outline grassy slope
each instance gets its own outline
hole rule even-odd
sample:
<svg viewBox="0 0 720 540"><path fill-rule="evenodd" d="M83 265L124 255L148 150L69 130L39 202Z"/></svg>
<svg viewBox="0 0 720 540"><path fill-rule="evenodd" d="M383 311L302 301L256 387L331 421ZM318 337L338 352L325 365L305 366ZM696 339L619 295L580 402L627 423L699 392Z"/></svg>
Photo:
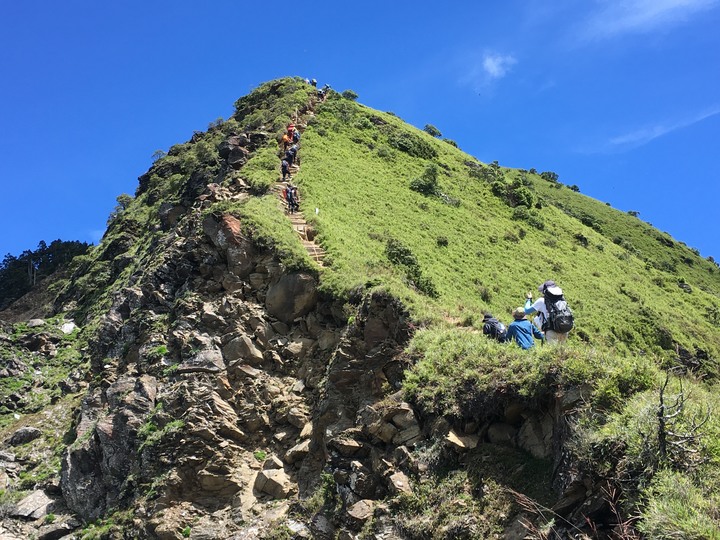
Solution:
<svg viewBox="0 0 720 540"><path fill-rule="evenodd" d="M544 230L513 218L513 210L492 193L490 184L471 175L465 162L471 158L450 146L406 125L393 117L345 100L325 102L303 137L303 168L299 176L305 213L320 209L314 220L331 265L323 273L324 285L338 292L359 285L383 285L405 300L418 318L436 322L449 315L478 325L481 311L490 309L507 321L509 310L522 302L523 293L549 277L562 284L577 316L577 328L567 349L524 352L490 343L478 336L434 325L418 334L411 349L418 361L405 382L408 396L427 410L476 420L503 406L496 398L504 394L532 402L546 396L559 385L588 383L592 391L580 413L581 427L573 452L601 476L614 477L626 487L621 502L624 513L640 515L639 528L655 537L708 537L719 534L720 482L715 472L720 464L716 438L720 423L713 415L700 431L694 430L717 387L691 378L683 383L687 400L669 428L676 434L697 434L681 453L659 459L656 416L663 375L655 355L633 355L644 350L671 358L677 345L692 351L703 350L716 360L720 351L720 332L711 314L717 313L720 279L716 266L638 219L563 187L530 175ZM406 287L403 269L391 264L384 250L389 237L399 240L415 254L423 274L433 282L439 296L433 300ZM457 208L409 190L411 179L419 177L432 160L441 167L440 190L462 202ZM438 153L435 160L420 159L391 147L387 127L373 128L380 120L432 145ZM603 448L626 447L626 451L607 462ZM679 378L670 386L667 404L680 396ZM704 375L718 377L716 361L705 364ZM440 515L447 511L442 501L426 502ZM521 171L503 170L507 183L520 176ZM461 491L447 493L446 499L468 496ZM426 525L426 532L440 529L440 523ZM469 473L461 467L456 471L471 481ZM448 246L439 246L439 237L447 238ZM404 511L413 515L411 502ZM690 284L690 293L678 285Z"/></svg>
<svg viewBox="0 0 720 540"><path fill-rule="evenodd" d="M625 353L642 350L660 353L674 341L688 349L703 349L716 359L720 350L720 332L705 314L717 310L720 276L713 265L636 219L562 187L558 189L531 174L536 199L545 201L538 213L546 225L544 231L512 218L514 210L493 194L490 184L471 175L465 162L472 159L449 144L432 138L394 117L335 96L322 105L302 138L302 169L298 176L304 212L312 217L328 256L328 267L321 271L323 288L342 295L355 287L384 286L406 301L417 319L438 323L449 316L478 325L483 310L490 309L507 321L509 311L522 302L525 290L536 290L537 284L552 277L564 287L578 320L571 347L559 357L544 349L528 354L475 339L464 330L447 330L435 324L420 334L412 349L420 361L408 380L408 392L426 407L441 413L473 415L474 396L457 390L471 388L479 395L492 395L495 388L508 387L529 400L536 399L556 383L589 381L593 387L593 406L603 406L607 425L588 425L588 450L613 440L636 441L648 426L627 427L634 410L649 411L657 404L655 388L661 376L653 355L623 360ZM198 142L177 145L149 171L148 187L116 218L101 244L76 263L76 273L65 294L79 303L78 312L89 337L96 317L106 309L111 291L125 286L133 274L150 271L158 257L158 208L163 201L177 202L188 178L203 167L215 182L228 182L241 175L259 194L278 178L275 139L292 114L311 98L313 90L294 79L269 82L236 103L236 117L202 135ZM273 193L242 203L218 203L206 211L230 211L240 216L258 240L276 246L291 268L310 266ZM272 136L241 171L228 173L218 166L217 145L233 131L264 129ZM392 264L385 253L387 238L399 240L415 254L422 274L431 281L439 294L433 299L407 286L404 269ZM410 190L408 184L434 162L440 166L440 190L462 202L457 208ZM710 459L706 468L682 476L697 496L715 501L718 482L707 471L720 460L713 447L702 451ZM129 234L131 246L122 251L134 258L122 271L112 269L111 258L104 255L110 244ZM396 135L418 140L438 153L435 159L416 158L398 149ZM648 494L648 513L674 503L659 475ZM591 215L601 233L567 214ZM695 396L703 396L713 388L692 382ZM658 518L645 520L646 526L673 529ZM677 286L681 278L693 287L690 294ZM632 395L635 409L621 405ZM577 241L578 233L587 239L587 248ZM505 170L508 180L521 173ZM707 433L717 433L715 420ZM453 396L468 401L464 408ZM705 437L698 443L709 447Z"/></svg>
<svg viewBox="0 0 720 540"><path fill-rule="evenodd" d="M664 235L636 219L565 188L557 189L536 177L536 198L558 202L599 218L607 232L601 234L547 202L539 212L546 226L540 231L527 222L512 220L513 210L491 192L489 183L472 177L464 161L473 159L455 148L401 122L398 118L337 98L319 106L317 117L303 136L302 169L298 177L307 214L320 209L314 220L332 263L324 279L334 289L381 281L410 302L420 319L443 313L455 317L477 321L483 310L490 309L507 321L511 309L522 303L524 293L550 277L562 285L577 317L577 333L592 344L634 350L658 350L671 345L671 340L692 351L703 348L716 358L720 349L720 330L704 315L717 304L720 293L720 275L711 264L673 241L671 248L654 239ZM435 300L417 294L403 285L403 272L391 264L384 252L387 238L400 239L417 257L421 270L433 281L440 296ZM387 126L376 127L365 119L379 118L393 128L420 137L437 150L438 158L431 160L413 157L388 145ZM440 190L462 201L458 208L443 203L438 197L426 197L409 189L410 180L421 175L430 162L441 164ZM678 259L678 251L692 264L683 263L683 276L659 269L663 260ZM629 241L643 251L637 256L611 240L627 230ZM690 294L677 286L681 278L694 288ZM586 248L575 237L578 233L589 239ZM448 246L438 246L438 237L448 238ZM505 171L506 178L512 179L518 171ZM635 238L652 236L650 244Z"/></svg>

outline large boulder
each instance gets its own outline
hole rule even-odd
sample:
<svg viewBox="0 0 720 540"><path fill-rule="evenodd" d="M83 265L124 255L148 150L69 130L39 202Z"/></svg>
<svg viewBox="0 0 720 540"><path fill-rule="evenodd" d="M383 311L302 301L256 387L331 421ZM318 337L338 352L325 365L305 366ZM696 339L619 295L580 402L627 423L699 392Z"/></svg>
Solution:
<svg viewBox="0 0 720 540"><path fill-rule="evenodd" d="M13 433L9 441L10 445L15 446L21 445L32 441L42 436L42 431L34 427L27 426L19 429Z"/></svg>
<svg viewBox="0 0 720 540"><path fill-rule="evenodd" d="M236 170L241 168L248 160L249 152L246 148L240 147L232 147L227 158L227 162L232 168Z"/></svg>
<svg viewBox="0 0 720 540"><path fill-rule="evenodd" d="M312 276L302 273L284 275L274 284L269 287L265 302L266 308L271 315L288 324L298 317L304 316L316 306L318 296L316 280Z"/></svg>
<svg viewBox="0 0 720 540"><path fill-rule="evenodd" d="M255 365L262 363L263 359L263 353L255 344L255 342L247 335L243 334L229 341L223 348L223 355L228 362L232 362L236 360L244 360L244 363Z"/></svg>
<svg viewBox="0 0 720 540"><path fill-rule="evenodd" d="M260 471L257 476L254 484L254 488L257 492L267 494L276 499L283 499L289 496L294 487L292 482L285 472L281 469L270 469Z"/></svg>

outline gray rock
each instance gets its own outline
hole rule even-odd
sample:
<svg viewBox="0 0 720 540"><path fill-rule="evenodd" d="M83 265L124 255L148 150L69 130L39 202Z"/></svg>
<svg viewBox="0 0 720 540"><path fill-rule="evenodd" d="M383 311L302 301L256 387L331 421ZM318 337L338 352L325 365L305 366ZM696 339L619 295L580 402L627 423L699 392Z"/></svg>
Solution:
<svg viewBox="0 0 720 540"><path fill-rule="evenodd" d="M34 328L38 327L46 325L45 324L45 320L43 319L30 319L27 323L28 328Z"/></svg>
<svg viewBox="0 0 720 540"><path fill-rule="evenodd" d="M37 540L59 540L59 539L67 536L79 527L80 523L71 519L72 520L63 521L41 526L38 531L37 536Z"/></svg>
<svg viewBox="0 0 720 540"><path fill-rule="evenodd" d="M12 516L30 519L38 519L46 515L54 502L43 490L36 490L18 503L12 511Z"/></svg>
<svg viewBox="0 0 720 540"><path fill-rule="evenodd" d="M217 349L206 349L189 359L182 362L178 367L177 372L180 373L218 373L226 369L221 351Z"/></svg>
<svg viewBox="0 0 720 540"><path fill-rule="evenodd" d="M450 446L456 450L461 451L465 451L473 449L477 447L480 438L476 435L471 435L459 434L451 429L445 439Z"/></svg>
<svg viewBox="0 0 720 540"><path fill-rule="evenodd" d="M528 452L535 457L540 458L547 458L552 455L553 445L553 418L549 415L545 415L541 418L535 415L533 415L524 422L518 433L517 441L519 447Z"/></svg>
<svg viewBox="0 0 720 540"><path fill-rule="evenodd" d="M246 148L236 146L231 149L227 159L228 164L235 170L239 169L246 163L248 158L249 152Z"/></svg>
<svg viewBox="0 0 720 540"><path fill-rule="evenodd" d="M494 444L510 445L514 445L516 436L518 430L509 424L501 423L495 423L489 426L487 435L490 442Z"/></svg>
<svg viewBox="0 0 720 540"><path fill-rule="evenodd" d="M245 362L251 364L260 364L264 360L262 351L258 348L249 336L243 334L231 340L228 344L224 346L222 351L225 358L229 363L241 359Z"/></svg>
<svg viewBox="0 0 720 540"><path fill-rule="evenodd" d="M256 477L254 488L257 492L265 493L276 499L283 499L288 497L293 490L293 483L284 471L280 469L261 470Z"/></svg>
<svg viewBox="0 0 720 540"><path fill-rule="evenodd" d="M234 274L241 278L247 278L251 273L254 267L254 262L255 252L250 242L243 242L240 244L232 245L227 248L226 254L229 270Z"/></svg>
<svg viewBox="0 0 720 540"><path fill-rule="evenodd" d="M367 521L373 516L375 501L367 499L362 499L351 506L347 511L347 515L350 526L356 531L360 530Z"/></svg>
<svg viewBox="0 0 720 540"><path fill-rule="evenodd" d="M294 464L304 459L308 455L310 446L310 440L306 439L288 450L285 456L286 461L291 464Z"/></svg>
<svg viewBox="0 0 720 540"><path fill-rule="evenodd" d="M393 444L398 445L403 445L411 447L422 439L422 436L420 428L417 424L413 426L398 432L395 434L392 440Z"/></svg>
<svg viewBox="0 0 720 540"><path fill-rule="evenodd" d="M8 452L4 451L0 451L0 462L9 463L15 462L16 458L15 454Z"/></svg>
<svg viewBox="0 0 720 540"><path fill-rule="evenodd" d="M412 490L409 479L402 471L397 471L391 475L389 479L390 481L390 487L391 491L397 494L400 493L412 494Z"/></svg>
<svg viewBox="0 0 720 540"><path fill-rule="evenodd" d="M329 445L334 448L344 457L351 457L357 454L362 448L362 444L351 438L345 437L336 437L329 442Z"/></svg>
<svg viewBox="0 0 720 540"><path fill-rule="evenodd" d="M9 445L16 446L28 443L42 436L42 431L34 427L26 426L15 431L9 440Z"/></svg>
<svg viewBox="0 0 720 540"><path fill-rule="evenodd" d="M74 322L70 321L66 321L68 322L63 323L61 327L61 330L63 334L68 335L72 333L77 327Z"/></svg>
<svg viewBox="0 0 720 540"><path fill-rule="evenodd" d="M266 308L271 315L283 322L290 323L296 318L307 314L317 303L317 282L312 276L302 273L283 275L280 280L269 288L266 297L265 304Z"/></svg>
<svg viewBox="0 0 720 540"><path fill-rule="evenodd" d="M273 470L278 469L283 470L284 465L281 459L273 455L268 457L263 463L262 470Z"/></svg>

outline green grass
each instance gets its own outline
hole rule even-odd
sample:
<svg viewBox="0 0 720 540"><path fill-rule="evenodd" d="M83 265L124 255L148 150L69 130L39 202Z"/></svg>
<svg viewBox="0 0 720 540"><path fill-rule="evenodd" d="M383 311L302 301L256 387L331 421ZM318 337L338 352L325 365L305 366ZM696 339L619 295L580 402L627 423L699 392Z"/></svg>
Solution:
<svg viewBox="0 0 720 540"><path fill-rule="evenodd" d="M303 136L302 169L297 176L304 203L328 256L322 285L339 296L356 286L369 287L380 284L409 305L417 319L438 320L444 314L473 321L487 308L508 322L510 310L522 303L524 292L553 277L564 289L578 320L574 336L599 347L632 351L672 351L675 343L692 352L700 348L716 358L720 349L720 331L703 316L717 304L720 293L720 274L701 269L712 265L686 250L695 270L684 278L695 285L691 294L678 287L678 275L661 269L612 241L613 229L604 235L549 203L551 194L562 194L562 200L550 201L568 206L570 199L586 212L603 211L600 222L640 221L565 188L545 188L548 182L528 174L535 199L544 200L542 209L531 209L547 226L541 230L524 220L512 219L516 211L492 192L492 185L474 175L465 162L472 158L389 115L346 100L330 100L318 107L317 115ZM436 299L411 286L403 269L391 264L385 252L388 239L401 240L417 259L419 269L438 290ZM446 204L438 197L427 197L409 188L413 180L421 177L429 165L437 164L439 190L460 202L459 208ZM438 157L426 160L393 147L387 134L404 133L433 147ZM520 173L498 168L509 184ZM655 241L655 250L678 250ZM578 241L577 234L587 239L587 248Z"/></svg>
<svg viewBox="0 0 720 540"><path fill-rule="evenodd" d="M603 350L572 344L561 347L537 346L525 352L513 344L499 344L481 334L455 328L432 328L416 333L408 352L418 360L405 376L404 388L407 396L430 413L483 420L499 415L506 404L520 399L530 405L546 402L560 386L590 385L587 401L600 409L611 409L618 407L626 398L655 384L660 378L659 371L651 358L613 355Z"/></svg>

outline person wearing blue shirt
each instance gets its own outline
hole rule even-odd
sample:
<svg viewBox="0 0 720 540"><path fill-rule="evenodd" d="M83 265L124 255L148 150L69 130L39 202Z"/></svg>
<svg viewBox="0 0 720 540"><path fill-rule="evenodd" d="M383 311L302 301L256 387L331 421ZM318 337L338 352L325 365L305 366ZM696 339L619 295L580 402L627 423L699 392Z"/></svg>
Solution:
<svg viewBox="0 0 720 540"><path fill-rule="evenodd" d="M514 341L524 350L528 349L534 346L534 341L533 336L543 340L545 336L526 318L524 307L518 307L512 312L514 320L508 327L506 337L506 342Z"/></svg>

